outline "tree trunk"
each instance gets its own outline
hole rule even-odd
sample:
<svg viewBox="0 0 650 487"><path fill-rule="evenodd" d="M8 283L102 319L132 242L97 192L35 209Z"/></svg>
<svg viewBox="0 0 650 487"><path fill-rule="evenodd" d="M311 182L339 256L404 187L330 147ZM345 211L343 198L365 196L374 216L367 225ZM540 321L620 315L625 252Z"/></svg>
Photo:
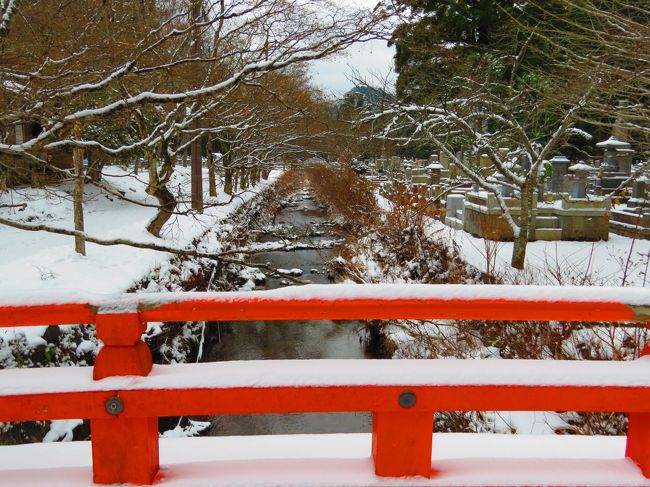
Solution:
<svg viewBox="0 0 650 487"><path fill-rule="evenodd" d="M233 195L233 171L229 167L225 167L224 172L224 192L229 195Z"/></svg>
<svg viewBox="0 0 650 487"><path fill-rule="evenodd" d="M149 183L146 189L146 192L157 199L159 207L156 216L149 223L146 228L148 232L157 237L160 237L160 233L164 225L172 216L177 204L177 201L172 192L166 187L166 183L170 178L173 172L173 165L171 159L166 155L166 145L162 142L160 152L164 161L159 175L157 165L157 163L154 157L154 151L149 149L145 152L145 156L149 161L148 169L149 175Z"/></svg>
<svg viewBox="0 0 650 487"><path fill-rule="evenodd" d="M241 172L242 174L242 169L240 168L235 171L233 175L233 188L235 192L236 193L240 192L243 189L241 184L242 180L241 179L242 177Z"/></svg>
<svg viewBox="0 0 650 487"><path fill-rule="evenodd" d="M201 128L201 121L195 118L191 125L193 130L192 134L195 138L191 144L191 208L202 214L204 205L203 198L202 165L202 137L196 137L197 130ZM198 58L201 54L201 30L198 24L202 21L203 7L203 0L192 0L191 4L192 40L190 48L190 54L192 58ZM200 65L194 65L194 70L193 74L195 79L194 87L199 88L201 84L201 70Z"/></svg>
<svg viewBox="0 0 650 487"><path fill-rule="evenodd" d="M209 144L207 158L208 171L209 181L209 197L217 197L216 179L215 170L215 165L214 156L212 150L211 144Z"/></svg>
<svg viewBox="0 0 650 487"><path fill-rule="evenodd" d="M238 169L233 171L232 182L232 188L234 193L236 193L239 191L240 175L240 170Z"/></svg>
<svg viewBox="0 0 650 487"><path fill-rule="evenodd" d="M74 226L76 231L84 232L83 194L84 190L84 184L85 178L83 164L83 155L84 149L79 147L74 147L73 152L73 161L76 173L73 191L73 210ZM85 240L81 237L75 237L75 251L80 254L86 256ZM81 127L80 122L74 122L74 136L76 140L81 140Z"/></svg>
<svg viewBox="0 0 650 487"><path fill-rule="evenodd" d="M144 155L147 161L147 167L149 178L148 184L145 190L146 193L153 196L156 191L156 189L159 185L159 179L157 169L157 164L153 157L153 151L147 148Z"/></svg>
<svg viewBox="0 0 650 487"><path fill-rule="evenodd" d="M522 188L521 199L521 211L519 223L519 235L515 237L511 262L511 266L517 269L523 270L525 265L525 260L527 244L530 238L534 236L535 229L532 220L534 215L533 210L533 202L535 187L534 181L532 179L526 182Z"/></svg>
<svg viewBox="0 0 650 487"><path fill-rule="evenodd" d="M146 227L147 231L156 237L160 237L160 233L164 225L171 217L176 207L177 202L174 196L165 185L160 185L147 192L158 200L159 206L157 214Z"/></svg>
<svg viewBox="0 0 650 487"><path fill-rule="evenodd" d="M240 172L240 178L239 183L241 190L247 190L248 188L248 180L247 176L249 171L247 168L243 168Z"/></svg>
<svg viewBox="0 0 650 487"><path fill-rule="evenodd" d="M201 213L203 212L203 194L202 171L202 156L201 137L197 137L191 144L191 208ZM196 121L192 124L194 128L199 128L199 125Z"/></svg>

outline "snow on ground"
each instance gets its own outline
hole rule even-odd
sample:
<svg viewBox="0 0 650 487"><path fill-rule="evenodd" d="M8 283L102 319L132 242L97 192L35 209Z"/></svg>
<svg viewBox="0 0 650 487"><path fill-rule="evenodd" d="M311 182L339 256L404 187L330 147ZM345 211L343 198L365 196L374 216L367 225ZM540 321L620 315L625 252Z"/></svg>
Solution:
<svg viewBox="0 0 650 487"><path fill-rule="evenodd" d="M646 277L650 255L650 241L626 237L611 233L608 241L589 242L571 241L542 241L530 242L527 247L526 258L526 269L523 274L515 271L510 267L513 246L513 242L494 242L474 237L462 230L455 230L438 221L430 220L431 230L452 241L457 245L463 259L483 272L487 271L486 253L494 256L491 260L491 265L497 273L527 284L554 285L582 284L581 279L586 284L621 286L625 277L625 285L637 287L650 286L650 274ZM567 281L559 282L556 275L562 276ZM568 278L569 274L575 277Z"/></svg>
<svg viewBox="0 0 650 487"><path fill-rule="evenodd" d="M119 245L107 247L87 243L87 256L80 256L74 252L74 238L45 232L29 232L0 225L0 294L18 291L55 291L59 294L67 289L83 290L96 293L117 293L125 291L141 278L170 259L171 254ZM217 198L205 197L206 208L203 214L176 215L164 226L161 239L151 236L144 228L156 213L155 208L125 201L104 192L91 185L86 185L84 209L85 229L89 235L106 239L122 237L135 241L153 243L182 248L217 224L228 226L227 217L271 182L276 175L272 175L270 179L253 189L232 198L223 192L219 183ZM22 188L0 193L0 205L27 205L22 211L19 207L0 208L0 216L27 224L43 224L73 230L71 183L40 189ZM157 200L145 193L148 176L145 171L136 176L119 166L105 167L103 183L115 192L124 194L126 198L148 205L155 205ZM171 191L182 199L177 210L184 213L189 205L190 168L177 167L169 185ZM210 251L219 252L218 245L211 245ZM206 169L204 175L204 188L208 187ZM37 338L44 330L33 329Z"/></svg>
<svg viewBox="0 0 650 487"><path fill-rule="evenodd" d="M554 485L577 486L650 486L650 482L632 461L624 458L625 437L538 436L502 435L434 434L433 441L432 468L435 472L430 480L421 477L396 479L375 477L371 457L371 434L336 434L331 435L276 435L239 437L173 438L160 440L161 468L157 483L170 487L301 486L353 487L380 486L463 486L494 485L508 486L525 485L548 486ZM0 486L92 487L90 443L85 442L38 444L3 447L0 457Z"/></svg>

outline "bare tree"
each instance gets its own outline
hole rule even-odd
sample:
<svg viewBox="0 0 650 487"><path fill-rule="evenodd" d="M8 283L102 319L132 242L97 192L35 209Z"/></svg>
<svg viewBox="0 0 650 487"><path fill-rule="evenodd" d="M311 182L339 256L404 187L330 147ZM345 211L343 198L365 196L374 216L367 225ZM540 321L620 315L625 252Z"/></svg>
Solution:
<svg viewBox="0 0 650 487"><path fill-rule="evenodd" d="M575 15L564 14L568 20L550 15L532 25L520 19L513 19L511 36L519 42L504 42L500 50L482 51L480 62L456 71L444 94L428 103L398 103L378 113L370 113L362 120L378 125L378 137L405 145L415 142L427 142L449 157L466 176L485 190L493 193L515 238L511 266L520 269L524 267L526 247L534 228L532 224L532 205L541 170L545 161L564 144L575 125L586 121L611 127L613 110L624 100L625 125L641 134L647 134L648 58L648 50L634 48L648 45L647 23L638 18L648 19L648 7L638 7L616 0L610 3L614 11L598 8L595 2L568 2ZM511 186L518 201L518 216L514 216L499 188L503 186ZM545 72L536 71L521 61L528 55L536 56L537 67L545 65ZM485 171L478 163L479 154L488 154L492 165ZM539 2L538 7L545 10L549 4Z"/></svg>
<svg viewBox="0 0 650 487"><path fill-rule="evenodd" d="M328 1L284 0L183 0L128 2L93 0L86 2L53 2L46 0L19 2L4 0L0 4L0 50L0 135L0 166L10 172L24 166L28 174L36 166L65 176L65 163L52 162L51 155L91 150L113 161L129 161L142 156L149 162L149 193L159 200L159 211L148 230L156 236L176 208L176 200L165 186L173 171L176 158L192 145L197 148L205 135L253 133L252 126L271 128L271 117L261 115L261 110L225 102L249 86L259 85L272 73L284 71L295 65L335 54L352 44L373 38L383 29L382 23L389 15L381 9L367 10L341 8ZM294 115L286 112L274 121L275 126L291 126ZM26 138L9 136L26 123L35 128ZM263 151L244 153L241 160L263 160ZM72 137L76 125L82 128Z"/></svg>

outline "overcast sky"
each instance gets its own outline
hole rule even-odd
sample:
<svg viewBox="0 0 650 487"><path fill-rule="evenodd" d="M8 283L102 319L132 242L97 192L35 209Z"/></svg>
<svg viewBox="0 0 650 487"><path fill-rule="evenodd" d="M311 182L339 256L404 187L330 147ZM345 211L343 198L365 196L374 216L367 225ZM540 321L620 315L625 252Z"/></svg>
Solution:
<svg viewBox="0 0 650 487"><path fill-rule="evenodd" d="M393 66L394 47L388 47L386 41L374 41L366 43L354 45L342 56L329 60L313 62L310 70L312 77L313 84L329 95L339 97L351 89L356 83L349 80L353 75L355 69L360 76L371 81L373 77L379 76L383 79L389 76L394 77ZM348 7L354 4L370 8L376 4L376 0L337 0Z"/></svg>
<svg viewBox="0 0 650 487"><path fill-rule="evenodd" d="M358 71L362 78L367 78L372 84L372 78L378 76L382 78L389 76L393 77L393 62L394 48L386 46L386 41L374 41L368 43L360 44L350 47L345 56L333 59L313 62L310 71L312 76L313 84L329 95L339 97L351 89L356 84L348 78L353 76L354 70Z"/></svg>

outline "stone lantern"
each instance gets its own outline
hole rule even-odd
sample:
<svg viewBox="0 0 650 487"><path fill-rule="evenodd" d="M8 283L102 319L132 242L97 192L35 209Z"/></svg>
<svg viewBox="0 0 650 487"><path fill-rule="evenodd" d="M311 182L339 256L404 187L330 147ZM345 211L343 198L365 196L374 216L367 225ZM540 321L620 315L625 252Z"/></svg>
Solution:
<svg viewBox="0 0 650 487"><path fill-rule="evenodd" d="M428 171L431 184L435 184L436 185L440 184L441 177L441 173L444 168L445 167L438 163L430 163L425 169Z"/></svg>
<svg viewBox="0 0 650 487"><path fill-rule="evenodd" d="M596 144L597 147L604 149L604 154L602 166L605 171L616 173L622 173L627 176L631 175L632 167L632 160L634 155L634 151L629 143L618 139L614 137L611 137L607 140Z"/></svg>
<svg viewBox="0 0 650 487"><path fill-rule="evenodd" d="M629 143L610 136L608 140L596 144L597 147L604 149L603 161L601 165L601 172L599 186L605 192L609 192L617 190L626 180L632 173L632 161L634 152Z"/></svg>
<svg viewBox="0 0 650 487"><path fill-rule="evenodd" d="M571 193L571 196L578 199L583 199L587 197L587 185L591 175L595 169L581 160L579 163L573 165L568 168L574 175L572 179L573 185Z"/></svg>

